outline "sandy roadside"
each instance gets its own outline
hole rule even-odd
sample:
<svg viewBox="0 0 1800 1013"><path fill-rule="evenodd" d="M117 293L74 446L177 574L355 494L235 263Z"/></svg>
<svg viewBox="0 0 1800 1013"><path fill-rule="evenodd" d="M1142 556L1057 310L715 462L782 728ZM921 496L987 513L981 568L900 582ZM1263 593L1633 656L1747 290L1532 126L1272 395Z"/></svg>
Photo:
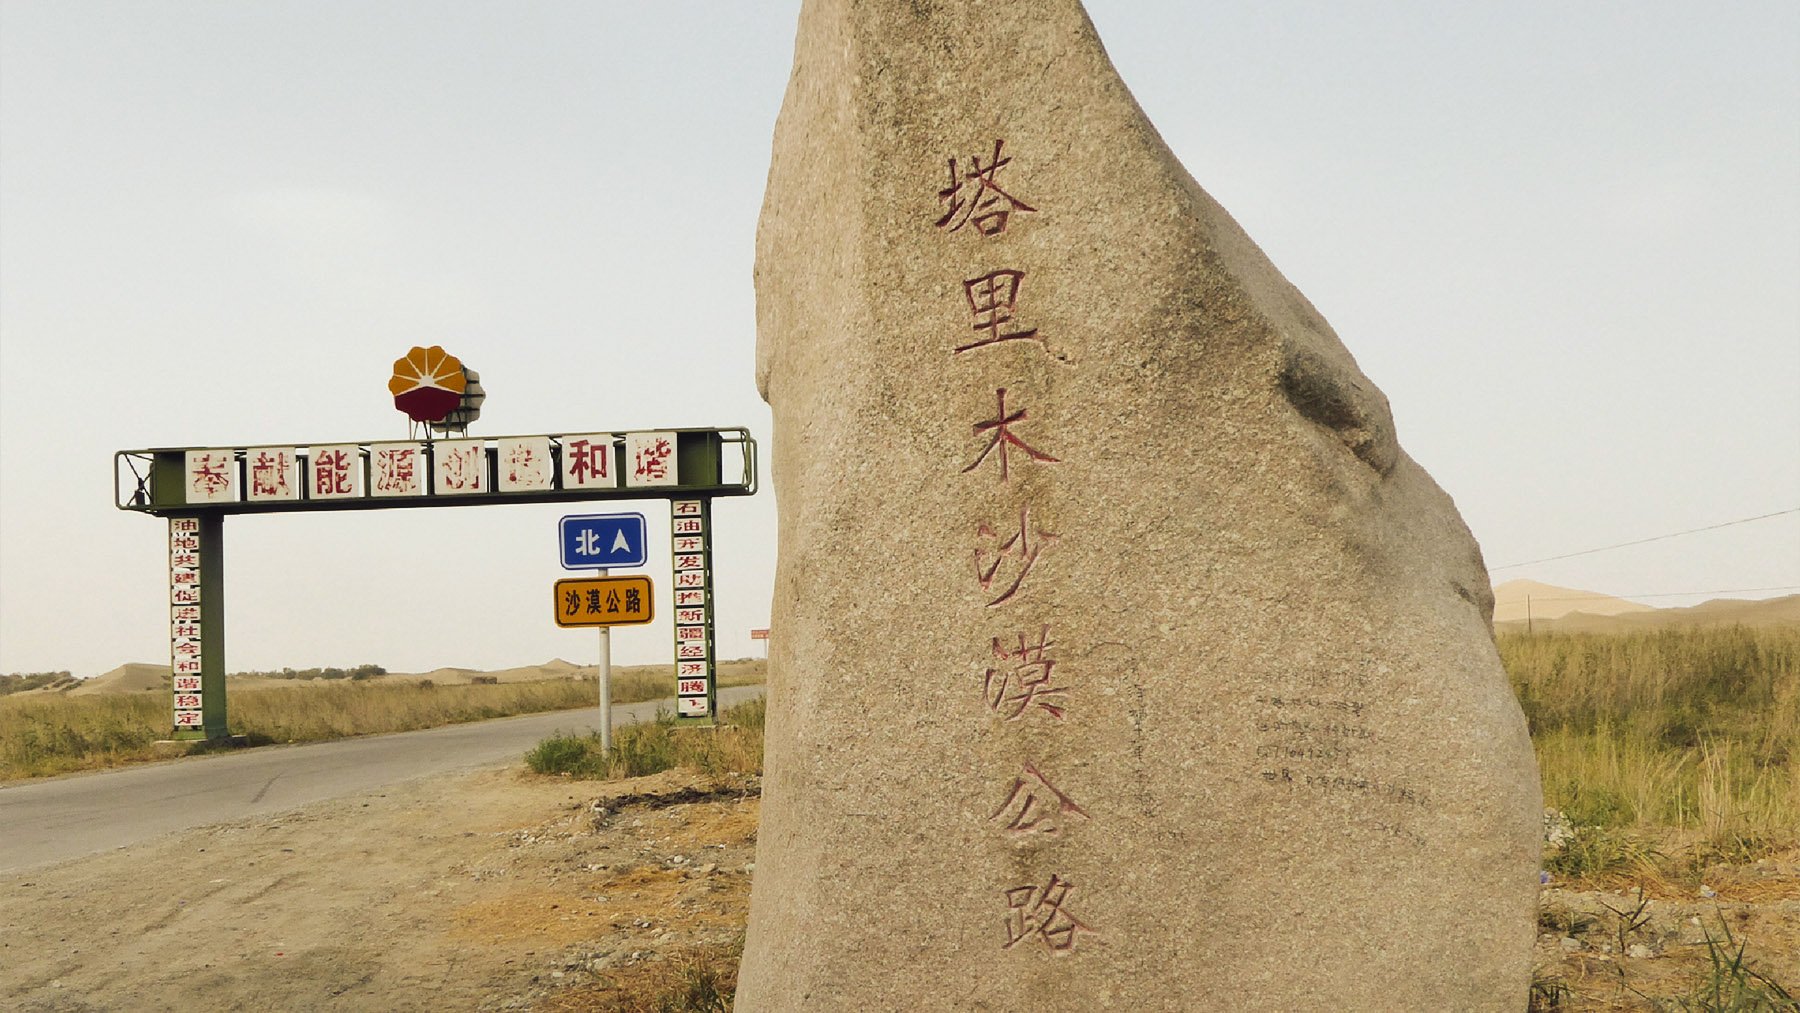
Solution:
<svg viewBox="0 0 1800 1013"><path fill-rule="evenodd" d="M692 946L729 942L744 922L759 800L753 783L711 792L679 772L608 784L533 778L514 769L431 778L284 813L185 831L114 851L0 878L0 1006L29 1011L515 1009L602 972Z"/></svg>
<svg viewBox="0 0 1800 1013"><path fill-rule="evenodd" d="M645 964L736 939L745 921L759 805L755 782L714 788L680 771L610 784L538 778L517 768L433 777L281 813L189 830L93 856L0 877L0 1009L29 1011L292 1010L609 1009L598 983L626 980ZM1754 965L1790 986L1800 983L1800 851L1707 869L1705 890L1650 880L1646 907L1623 883L1609 890L1546 888L1537 953L1540 981L1563 987L1558 1009L1652 1010L1651 996L1689 996L1710 962L1704 939L1731 930Z"/></svg>

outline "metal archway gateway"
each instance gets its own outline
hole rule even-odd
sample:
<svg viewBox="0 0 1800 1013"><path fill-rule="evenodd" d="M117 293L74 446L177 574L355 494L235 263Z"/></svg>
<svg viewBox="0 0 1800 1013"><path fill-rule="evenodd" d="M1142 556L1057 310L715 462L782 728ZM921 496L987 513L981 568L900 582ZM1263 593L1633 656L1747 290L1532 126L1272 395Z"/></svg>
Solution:
<svg viewBox="0 0 1800 1013"><path fill-rule="evenodd" d="M713 615L711 499L755 494L757 446L746 428L595 432L416 441L319 442L245 447L158 448L114 453L115 505L122 510L164 517L168 522L173 738L214 739L227 737L224 653L223 522L225 515L661 498L671 501L671 531L690 551L675 553L672 587L677 607L675 646L678 687L705 679L704 710L697 691L678 701L677 721L711 724L717 711Z"/></svg>

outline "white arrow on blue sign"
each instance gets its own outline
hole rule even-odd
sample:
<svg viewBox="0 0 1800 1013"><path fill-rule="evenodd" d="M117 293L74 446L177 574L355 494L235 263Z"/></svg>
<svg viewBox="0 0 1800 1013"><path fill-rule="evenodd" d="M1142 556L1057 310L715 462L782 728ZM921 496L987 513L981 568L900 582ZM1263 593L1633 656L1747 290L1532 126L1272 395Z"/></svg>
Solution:
<svg viewBox="0 0 1800 1013"><path fill-rule="evenodd" d="M645 516L639 513L564 516L560 521L561 561L563 568L574 570L601 568L626 568L643 566L647 560Z"/></svg>

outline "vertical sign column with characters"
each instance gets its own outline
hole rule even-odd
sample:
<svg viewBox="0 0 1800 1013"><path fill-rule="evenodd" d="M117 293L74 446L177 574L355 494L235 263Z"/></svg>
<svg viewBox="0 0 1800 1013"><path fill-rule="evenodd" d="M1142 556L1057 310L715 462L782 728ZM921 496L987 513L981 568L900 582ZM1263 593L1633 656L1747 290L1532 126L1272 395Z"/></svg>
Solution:
<svg viewBox="0 0 1800 1013"><path fill-rule="evenodd" d="M222 660L223 632L222 585L222 518L216 515L170 517L169 530L170 613L173 737L179 739L215 738L226 735L224 676Z"/></svg>
<svg viewBox="0 0 1800 1013"><path fill-rule="evenodd" d="M712 608L710 499L671 500L677 696L676 718L679 722L712 724L716 711L716 700Z"/></svg>

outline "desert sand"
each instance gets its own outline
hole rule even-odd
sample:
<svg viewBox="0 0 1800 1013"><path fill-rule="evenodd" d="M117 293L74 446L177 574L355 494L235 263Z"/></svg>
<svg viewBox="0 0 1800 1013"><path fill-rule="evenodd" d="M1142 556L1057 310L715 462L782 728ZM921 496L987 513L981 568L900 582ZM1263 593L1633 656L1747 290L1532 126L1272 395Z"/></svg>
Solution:
<svg viewBox="0 0 1800 1013"><path fill-rule="evenodd" d="M1718 626L1738 624L1749 626L1800 625L1800 594L1758 600L1724 598L1689 607L1658 608L1609 595L1517 579L1496 586L1495 631L1514 632L1526 630L1528 600L1531 629L1537 632L1621 633L1680 626Z"/></svg>

